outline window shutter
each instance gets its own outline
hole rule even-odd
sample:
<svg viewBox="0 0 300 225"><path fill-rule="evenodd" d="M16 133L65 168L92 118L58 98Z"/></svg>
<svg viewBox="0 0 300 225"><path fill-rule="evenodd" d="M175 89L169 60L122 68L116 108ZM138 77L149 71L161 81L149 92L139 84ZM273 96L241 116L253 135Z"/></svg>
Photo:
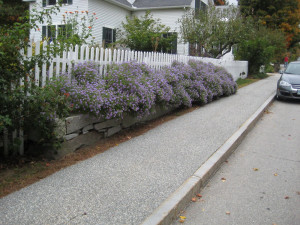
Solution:
<svg viewBox="0 0 300 225"><path fill-rule="evenodd" d="M198 9L200 9L200 0L195 0L195 7L196 11Z"/></svg>
<svg viewBox="0 0 300 225"><path fill-rule="evenodd" d="M106 34L106 27L103 27L102 38L102 40L105 40Z"/></svg>
<svg viewBox="0 0 300 225"><path fill-rule="evenodd" d="M56 4L56 0L48 0L48 4L51 5L55 5Z"/></svg>
<svg viewBox="0 0 300 225"><path fill-rule="evenodd" d="M175 32L171 34L174 35L174 40L172 41L172 45L171 54L177 54L177 33Z"/></svg>
<svg viewBox="0 0 300 225"><path fill-rule="evenodd" d="M112 42L116 42L116 29L113 29L113 38Z"/></svg>
<svg viewBox="0 0 300 225"><path fill-rule="evenodd" d="M47 27L46 26L42 26L42 39L44 40L47 36L47 30L46 32Z"/></svg>
<svg viewBox="0 0 300 225"><path fill-rule="evenodd" d="M47 2L45 1L47 0L43 0L42 3L43 7L45 7Z"/></svg>

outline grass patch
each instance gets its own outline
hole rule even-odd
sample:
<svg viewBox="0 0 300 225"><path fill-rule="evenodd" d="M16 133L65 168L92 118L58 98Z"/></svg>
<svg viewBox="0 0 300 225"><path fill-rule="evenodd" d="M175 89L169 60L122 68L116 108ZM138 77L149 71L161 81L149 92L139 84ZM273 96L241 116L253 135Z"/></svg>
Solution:
<svg viewBox="0 0 300 225"><path fill-rule="evenodd" d="M261 79L255 78L247 78L243 79L239 78L236 82L238 86L238 88L241 88L253 83Z"/></svg>
<svg viewBox="0 0 300 225"><path fill-rule="evenodd" d="M240 78L238 78L238 80L236 82L238 86L238 88L241 88L253 83L262 79L264 79L268 77L269 76L265 73L259 73L257 74L251 75L248 77L244 79Z"/></svg>

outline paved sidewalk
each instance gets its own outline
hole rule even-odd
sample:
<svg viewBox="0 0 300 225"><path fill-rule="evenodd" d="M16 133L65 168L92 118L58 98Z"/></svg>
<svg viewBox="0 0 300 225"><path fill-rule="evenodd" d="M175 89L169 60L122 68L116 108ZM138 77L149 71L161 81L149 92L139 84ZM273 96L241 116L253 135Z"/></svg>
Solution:
<svg viewBox="0 0 300 225"><path fill-rule="evenodd" d="M290 101L275 101L269 108L250 133L245 138L241 144L216 173L201 192L202 198L190 203L189 207L185 208L181 216L185 216L184 225L245 225L270 224L300 225L300 140L299 136L300 126L300 102ZM181 224L178 219L172 225Z"/></svg>
<svg viewBox="0 0 300 225"><path fill-rule="evenodd" d="M260 81L239 90L236 95L220 99L166 123L138 137L134 138L90 159L62 170L26 188L0 199L0 224L87 224L110 224L115 225L122 224L140 224L201 166L226 140L230 138L271 95L275 95L276 83L279 77L276 75Z"/></svg>

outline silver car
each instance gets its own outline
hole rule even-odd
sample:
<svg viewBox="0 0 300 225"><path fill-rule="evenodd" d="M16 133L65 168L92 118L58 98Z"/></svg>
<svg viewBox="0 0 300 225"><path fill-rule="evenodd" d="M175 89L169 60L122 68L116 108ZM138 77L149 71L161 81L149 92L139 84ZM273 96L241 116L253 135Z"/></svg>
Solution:
<svg viewBox="0 0 300 225"><path fill-rule="evenodd" d="M296 61L294 62L290 62L285 70L286 71L281 71L281 76L277 83L277 91L276 95L277 99L300 99L300 61Z"/></svg>

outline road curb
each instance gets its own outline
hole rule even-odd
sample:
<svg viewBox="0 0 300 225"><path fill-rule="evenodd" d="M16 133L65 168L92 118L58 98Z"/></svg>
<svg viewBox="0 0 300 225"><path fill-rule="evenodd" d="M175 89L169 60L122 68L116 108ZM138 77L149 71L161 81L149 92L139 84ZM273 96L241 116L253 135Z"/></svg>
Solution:
<svg viewBox="0 0 300 225"><path fill-rule="evenodd" d="M198 194L205 184L210 178L219 168L222 163L226 160L239 145L243 139L254 126L259 119L260 119L264 112L275 99L275 93L273 93L258 109L224 144L214 153L211 156L194 174L189 178L174 192L148 217L143 221L141 225L168 225L172 223L176 219L178 215L187 205L195 195L197 192Z"/></svg>

